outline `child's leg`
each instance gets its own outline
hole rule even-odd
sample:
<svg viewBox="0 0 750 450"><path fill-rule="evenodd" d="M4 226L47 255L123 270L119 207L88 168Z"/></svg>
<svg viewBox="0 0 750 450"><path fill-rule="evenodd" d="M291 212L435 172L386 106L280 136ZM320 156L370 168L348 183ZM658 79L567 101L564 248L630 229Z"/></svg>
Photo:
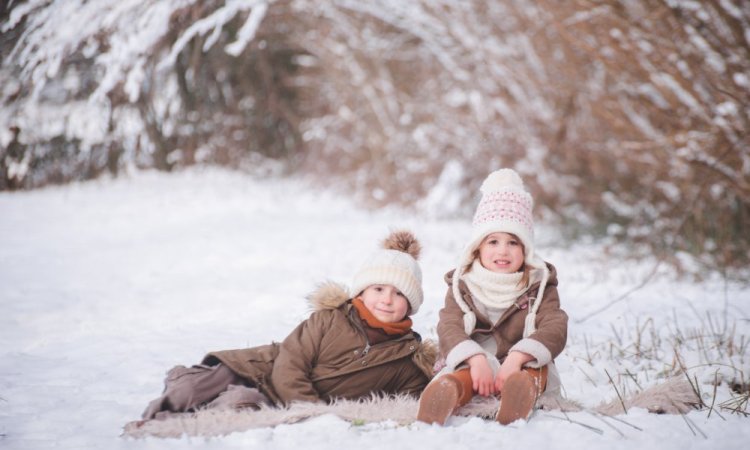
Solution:
<svg viewBox="0 0 750 450"><path fill-rule="evenodd" d="M548 369L549 367L545 366L539 369L531 368L524 368L519 372L512 375L506 381L501 394L501 400L500 407L496 416L496 420L502 424L506 425L518 419L527 419L532 411L536 401L546 388Z"/></svg>
<svg viewBox="0 0 750 450"><path fill-rule="evenodd" d="M199 365L188 368L181 366L176 366L168 372L165 382L165 389L162 396L150 402L142 416L145 419L153 419L160 411L179 412L188 411L206 402L213 400L231 384L242 385L246 384L245 380L237 375L221 363L215 366L207 366Z"/></svg>
<svg viewBox="0 0 750 450"><path fill-rule="evenodd" d="M435 423L444 424L447 419L455 409L468 403L473 396L472 380L469 369L462 369L452 373L444 375L428 384L420 398L417 420L428 423Z"/></svg>
<svg viewBox="0 0 750 450"><path fill-rule="evenodd" d="M206 408L234 409L251 407L256 409L263 405L273 405L266 395L260 392L257 388L247 386L233 385L228 386L226 390L220 393L216 398L206 405Z"/></svg>
<svg viewBox="0 0 750 450"><path fill-rule="evenodd" d="M460 389L461 393L458 401L457 408L465 405L472 399L474 394L473 389L473 385L470 370L466 368L447 375L456 379L460 385Z"/></svg>

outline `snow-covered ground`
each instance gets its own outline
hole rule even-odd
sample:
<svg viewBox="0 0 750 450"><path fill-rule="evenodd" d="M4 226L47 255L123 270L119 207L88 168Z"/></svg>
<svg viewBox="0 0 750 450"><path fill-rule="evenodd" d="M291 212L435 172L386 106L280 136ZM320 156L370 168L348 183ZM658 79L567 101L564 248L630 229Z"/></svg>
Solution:
<svg viewBox="0 0 750 450"><path fill-rule="evenodd" d="M469 231L469 220L438 220L397 210L365 211L348 200L292 180L257 181L235 173L213 170L191 170L173 175L149 173L21 193L0 193L0 449L93 448L275 448L279 449L356 448L360 450L389 448L472 449L519 445L523 448L628 449L745 448L750 440L750 420L717 407L732 398L726 382L717 389L714 411L693 411L686 415L655 415L638 408L607 421L586 411L573 413L539 412L529 422L505 427L478 419L453 418L446 427L381 423L356 426L330 415L297 424L251 430L218 438L134 439L120 437L124 423L138 418L147 402L160 393L164 372L173 365L196 363L206 351L255 345L282 339L308 312L304 296L323 279L347 282L364 254L371 251L390 228L409 227L423 243L422 263L426 302L414 319L416 330L432 339L445 288L442 276L450 268ZM605 256L595 244L565 246L553 233L539 228L537 251L559 268L561 301L571 317L568 347L558 361L567 396L589 407L618 398L609 376L622 393L636 392L679 365L675 353L698 382L707 402L713 402L712 379L750 378L750 289L712 276L702 283L676 279L663 267L648 284L607 308L601 309L641 283L654 267L654 261L632 263Z"/></svg>

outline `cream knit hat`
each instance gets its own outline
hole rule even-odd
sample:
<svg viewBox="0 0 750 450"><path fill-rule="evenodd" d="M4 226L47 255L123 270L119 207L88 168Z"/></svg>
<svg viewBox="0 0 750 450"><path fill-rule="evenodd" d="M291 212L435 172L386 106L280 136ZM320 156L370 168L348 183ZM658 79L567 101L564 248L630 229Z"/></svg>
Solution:
<svg viewBox="0 0 750 450"><path fill-rule="evenodd" d="M409 231L397 231L392 233L383 241L383 249L379 250L368 256L355 275L352 284L351 291L352 295L357 295L370 285L377 284L388 284L394 286L405 295L411 307L411 314L416 314L423 301L422 278L421 268L417 262L421 248L416 238Z"/></svg>
<svg viewBox="0 0 750 450"><path fill-rule="evenodd" d="M453 296L465 314L464 319L467 334L474 329L476 318L460 296L458 284L465 267L473 262L475 251L487 235L497 232L514 233L524 244L525 264L543 271L542 283L539 293L539 301L535 301L534 308L529 315L524 335L530 334L534 329L533 322L547 281L548 271L543 260L535 255L533 223L532 213L533 199L525 189L520 177L513 169L500 169L490 174L480 186L482 196L473 219L471 237L462 252L453 276Z"/></svg>

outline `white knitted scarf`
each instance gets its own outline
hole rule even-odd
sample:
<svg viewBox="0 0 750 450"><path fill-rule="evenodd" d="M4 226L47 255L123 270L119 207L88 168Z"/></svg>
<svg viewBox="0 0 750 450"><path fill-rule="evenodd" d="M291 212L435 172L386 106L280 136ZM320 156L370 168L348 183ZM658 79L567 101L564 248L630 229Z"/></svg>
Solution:
<svg viewBox="0 0 750 450"><path fill-rule="evenodd" d="M524 337L528 337L536 331L535 322L536 318L536 314L542 301L549 274L545 264L542 259L533 258L531 263L534 268L539 268L539 270L532 270L530 279L529 286L533 284L539 279L540 285L536 298L525 320L524 333ZM463 280L467 282L462 266L459 266L454 273L451 287L454 298L456 302L464 314L463 320L464 324L464 329L467 334L471 334L476 325L476 316L468 305L462 298L459 286L459 280ZM472 273L476 261L472 262Z"/></svg>
<svg viewBox="0 0 750 450"><path fill-rule="evenodd" d="M516 300L528 289L528 285L523 287L519 287L519 282L523 275L522 271L508 274L493 272L487 269L480 263L479 259L475 259L469 272L464 274L462 278L471 292L472 296L486 307L490 309L499 310L504 310L513 305Z"/></svg>

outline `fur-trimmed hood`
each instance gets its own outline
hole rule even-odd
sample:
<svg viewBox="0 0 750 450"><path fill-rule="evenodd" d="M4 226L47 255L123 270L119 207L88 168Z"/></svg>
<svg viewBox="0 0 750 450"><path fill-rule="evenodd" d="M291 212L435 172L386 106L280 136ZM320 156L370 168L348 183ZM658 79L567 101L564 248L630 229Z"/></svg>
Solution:
<svg viewBox="0 0 750 450"><path fill-rule="evenodd" d="M313 311L319 311L331 309L336 309L345 303L351 298L347 287L342 284L328 280L317 286L315 290L306 297L310 306Z"/></svg>
<svg viewBox="0 0 750 450"><path fill-rule="evenodd" d="M348 288L340 283L328 280L318 285L315 290L306 297L312 310L317 311L337 309L351 299ZM421 336L413 330L412 332L419 342L417 350L413 355L413 361L428 378L434 377L434 372L433 368L439 352L437 344L431 340L422 340Z"/></svg>

